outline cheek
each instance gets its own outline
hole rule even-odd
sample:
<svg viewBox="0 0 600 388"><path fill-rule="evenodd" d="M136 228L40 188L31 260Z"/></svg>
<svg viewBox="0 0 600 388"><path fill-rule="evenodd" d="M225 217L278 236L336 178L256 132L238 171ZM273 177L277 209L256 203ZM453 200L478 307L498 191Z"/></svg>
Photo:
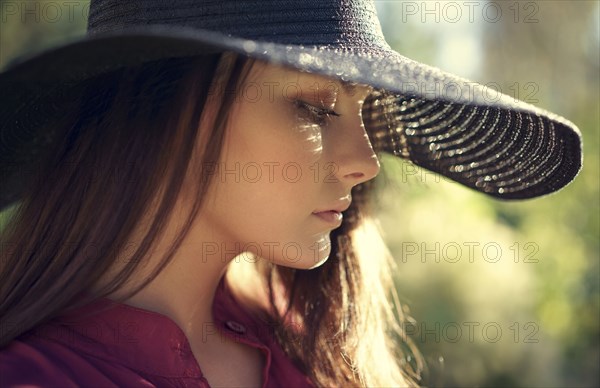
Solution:
<svg viewBox="0 0 600 388"><path fill-rule="evenodd" d="M285 101L271 102L267 100L254 103L241 103L233 115L231 128L229 132L232 149L236 147L236 152L246 152L250 158L254 158L268 155L274 161L305 163L312 162L319 158L323 150L322 128L301 117L296 107L291 102Z"/></svg>
<svg viewBox="0 0 600 388"><path fill-rule="evenodd" d="M308 199L314 196L314 192L300 189L307 186L295 183L277 182L259 182L252 184L242 181L238 183L226 182L218 185L216 206L213 211L215 223L220 225L224 239L231 242L228 246L234 247L236 243L242 251L248 251L267 260L283 266L298 268L312 268L327 258L330 250L329 230L324 229L311 214L313 207Z"/></svg>
<svg viewBox="0 0 600 388"><path fill-rule="evenodd" d="M231 239L236 241L253 253L281 265L299 268L311 268L327 258L330 248L329 231L323 229L310 214L319 204L319 186L315 178L315 170L321 150L321 130L308 125L294 127L290 120L279 115L261 116L241 109L238 114L246 120L231 120L215 181L215 222L220 223Z"/></svg>
<svg viewBox="0 0 600 388"><path fill-rule="evenodd" d="M306 157L312 156L312 159L316 159L323 153L323 146L322 131L321 127L315 124L307 123L296 123L294 128L297 132L299 139L297 143L301 145L300 149L302 153L306 153Z"/></svg>

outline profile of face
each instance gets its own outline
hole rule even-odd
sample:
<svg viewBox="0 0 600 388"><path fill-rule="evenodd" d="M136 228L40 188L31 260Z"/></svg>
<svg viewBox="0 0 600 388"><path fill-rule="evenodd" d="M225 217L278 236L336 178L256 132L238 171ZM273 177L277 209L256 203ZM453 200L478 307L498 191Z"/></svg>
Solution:
<svg viewBox="0 0 600 388"><path fill-rule="evenodd" d="M331 250L330 232L342 224L341 214L350 204L352 187L376 177L380 167L365 130L361 115L363 102L370 92L370 87L359 85L350 86L334 79L256 61L245 81L236 92L236 100L232 107L219 163L210 167L213 181L197 221L205 224L203 230L210 230L213 248L205 250L205 254L231 258L235 252L251 252L245 258L252 261L257 256L283 266L304 269L316 267L327 259Z"/></svg>

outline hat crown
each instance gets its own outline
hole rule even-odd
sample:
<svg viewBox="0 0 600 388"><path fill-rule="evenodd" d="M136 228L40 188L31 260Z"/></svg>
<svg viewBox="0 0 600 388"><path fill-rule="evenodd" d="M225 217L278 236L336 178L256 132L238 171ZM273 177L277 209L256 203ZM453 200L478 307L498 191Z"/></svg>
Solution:
<svg viewBox="0 0 600 388"><path fill-rule="evenodd" d="M88 24L88 35L93 35L149 25L164 25L176 27L188 27L214 31L241 38L287 44L324 46L345 48L360 47L387 47L376 12L374 1L368 0L211 0L91 0Z"/></svg>

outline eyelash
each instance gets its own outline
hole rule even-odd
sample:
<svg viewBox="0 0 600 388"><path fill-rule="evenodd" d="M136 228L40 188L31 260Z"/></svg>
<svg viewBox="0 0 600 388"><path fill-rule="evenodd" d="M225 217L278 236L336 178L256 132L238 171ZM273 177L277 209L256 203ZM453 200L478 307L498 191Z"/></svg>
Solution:
<svg viewBox="0 0 600 388"><path fill-rule="evenodd" d="M310 116L310 120L316 124L322 126L326 125L326 120L333 116L337 117L341 116L333 110L323 108L319 108L300 100L296 100L295 103L296 107L302 110Z"/></svg>

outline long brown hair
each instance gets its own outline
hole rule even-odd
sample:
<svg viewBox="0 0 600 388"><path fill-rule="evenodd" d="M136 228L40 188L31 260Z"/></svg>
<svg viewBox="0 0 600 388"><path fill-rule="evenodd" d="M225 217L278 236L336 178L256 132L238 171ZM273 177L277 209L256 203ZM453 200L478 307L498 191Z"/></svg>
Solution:
<svg viewBox="0 0 600 388"><path fill-rule="evenodd" d="M134 252L113 278L95 296L107 296L120 288L144 261L144 257L159 237L178 197L192 157L193 146L200 137L205 145L201 158L202 166L219 161L229 111L235 98L233 93L218 94L219 106L209 131L200 134L199 127L208 98L215 96L213 86L218 83L227 91L236 90L250 70L253 60L230 53L224 53L191 58L173 58L121 69L90 79L77 92L81 102L79 111L67 115L55 130L64 141L58 142L39 167L39 176L27 189L0 238L3 247L11 248L0 264L0 347L66 310L90 302L81 298L121 257L120 253L136 248ZM376 179L353 188L353 201L342 226L333 232L331 258L318 268L307 271L267 265L259 272L268 282L277 338L289 357L319 386L345 385L382 386L415 384L421 364L411 367L392 339L403 338L399 305L387 302L394 290L390 275L391 259L369 214L369 192L373 190ZM148 278L121 300L135 294L156 277L172 258L191 226L211 180L203 176L197 186L198 194L188 219L170 250ZM136 227L146 219L152 220L140 245L132 247L127 243ZM281 285L288 307L284 315L275 306L278 289L274 283ZM304 329L299 337L286 325L291 315Z"/></svg>

